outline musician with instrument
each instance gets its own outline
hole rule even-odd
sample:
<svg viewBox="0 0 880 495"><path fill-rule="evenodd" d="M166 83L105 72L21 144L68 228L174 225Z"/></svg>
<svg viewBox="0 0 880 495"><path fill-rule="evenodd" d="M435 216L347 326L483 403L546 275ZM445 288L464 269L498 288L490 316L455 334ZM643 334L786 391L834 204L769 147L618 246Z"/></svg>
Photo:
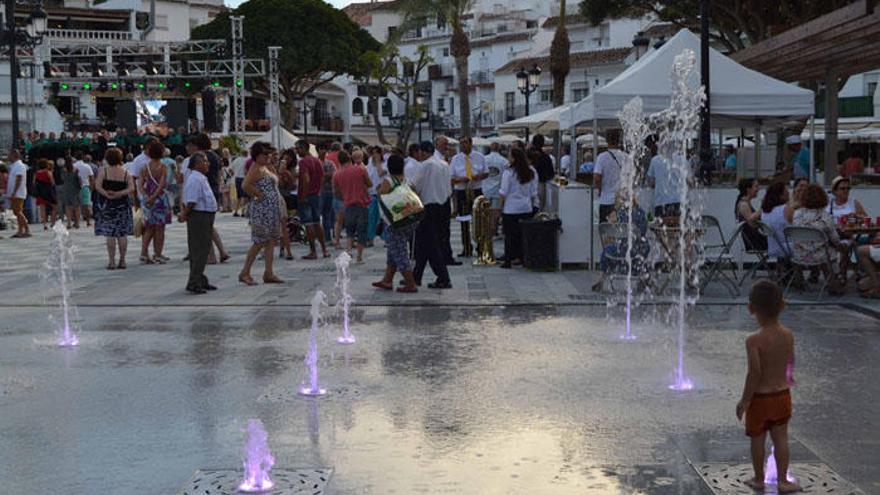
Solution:
<svg viewBox="0 0 880 495"><path fill-rule="evenodd" d="M485 158L482 154L473 150L472 138L466 136L460 139L460 152L453 157L450 164L454 194L456 203L457 219L461 225L463 251L457 255L461 257L472 257L473 250L470 234L470 223L474 199L482 194L482 180L488 177L488 171L486 167Z"/></svg>

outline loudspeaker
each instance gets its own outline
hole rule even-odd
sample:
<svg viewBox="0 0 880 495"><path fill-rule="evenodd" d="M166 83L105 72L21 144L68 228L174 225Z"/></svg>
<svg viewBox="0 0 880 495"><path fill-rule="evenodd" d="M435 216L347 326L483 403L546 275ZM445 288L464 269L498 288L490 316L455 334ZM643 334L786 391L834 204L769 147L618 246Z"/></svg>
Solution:
<svg viewBox="0 0 880 495"><path fill-rule="evenodd" d="M177 129L181 127L185 128L187 126L188 118L188 103L186 99L180 98L167 100L164 110L167 124L172 128Z"/></svg>
<svg viewBox="0 0 880 495"><path fill-rule="evenodd" d="M214 132L218 131L216 110L215 95L214 91L210 89L206 89L202 91L202 102L204 121L204 128L205 132Z"/></svg>
<svg viewBox="0 0 880 495"><path fill-rule="evenodd" d="M115 122L119 128L123 128L130 132L137 128L137 119L136 108L134 100L128 99L116 99L116 115Z"/></svg>

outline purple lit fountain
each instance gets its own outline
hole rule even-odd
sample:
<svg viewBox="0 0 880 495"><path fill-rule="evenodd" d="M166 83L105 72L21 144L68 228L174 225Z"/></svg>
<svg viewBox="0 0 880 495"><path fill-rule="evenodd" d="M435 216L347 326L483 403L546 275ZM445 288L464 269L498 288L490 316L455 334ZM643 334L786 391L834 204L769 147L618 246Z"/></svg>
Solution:
<svg viewBox="0 0 880 495"><path fill-rule="evenodd" d="M321 313L321 307L324 303L325 299L325 295L322 291L317 290L312 300L310 313L312 322L310 331L309 346L305 361L309 376L309 384L300 386L299 393L306 396L321 396L326 394L326 390L318 387L318 370L317 365L318 360L317 337L320 323Z"/></svg>
<svg viewBox="0 0 880 495"><path fill-rule="evenodd" d="M764 478L765 485L778 485L778 477L776 461L775 462L774 448L771 446L770 454L765 464L765 480ZM797 479L791 474L791 469L789 468L786 474L786 480L790 483L797 483Z"/></svg>
<svg viewBox="0 0 880 495"><path fill-rule="evenodd" d="M340 299L337 305L337 310L341 309L343 321L342 325L343 329L343 335L337 338L337 342L341 344L353 344L356 340L353 334L350 333L349 322L349 310L352 299L350 291L350 284L351 280L349 272L351 257L348 253L343 252L335 259L337 281L336 279L336 286L340 292Z"/></svg>
<svg viewBox="0 0 880 495"><path fill-rule="evenodd" d="M52 284L57 283L60 298L61 320L57 332L57 345L63 347L73 347L78 345L79 340L76 334L75 324L72 317L76 309L70 302L70 284L72 280L71 269L75 248L71 241L69 233L62 221L58 221L53 227L54 243L46 262L46 276Z"/></svg>
<svg viewBox="0 0 880 495"><path fill-rule="evenodd" d="M627 268L626 279L625 328L620 338L627 341L635 340L636 336L632 331L631 321L633 305L633 255L632 250L635 239L633 212L635 205L635 186L637 182L638 166L646 150L645 139L650 135L650 129L643 110L643 103L641 97L636 97L626 104L618 115L622 129L625 158L621 168L620 189L626 197L627 225L627 247L625 255Z"/></svg>
<svg viewBox="0 0 880 495"><path fill-rule="evenodd" d="M259 493L271 490L274 484L269 476L269 472L273 466L275 461L268 446L268 436L262 422L258 419L249 419L247 427L247 439L245 445L244 478L238 488L239 492Z"/></svg>
<svg viewBox="0 0 880 495"><path fill-rule="evenodd" d="M678 174L680 205L678 249L679 291L675 309L678 333L677 344L677 363L670 389L680 391L693 390L693 382L685 375L684 356L686 307L695 303L699 292L694 288L698 287L699 255L692 246L701 217L700 202L691 197L691 175L690 165L686 159L688 142L697 130L699 122L699 114L705 100L704 87L691 88L688 82L695 68L696 58L693 50L684 50L680 55L676 56L671 73L672 88L670 108L651 116L660 133L659 154L668 162L670 171ZM689 289L697 295L689 296Z"/></svg>

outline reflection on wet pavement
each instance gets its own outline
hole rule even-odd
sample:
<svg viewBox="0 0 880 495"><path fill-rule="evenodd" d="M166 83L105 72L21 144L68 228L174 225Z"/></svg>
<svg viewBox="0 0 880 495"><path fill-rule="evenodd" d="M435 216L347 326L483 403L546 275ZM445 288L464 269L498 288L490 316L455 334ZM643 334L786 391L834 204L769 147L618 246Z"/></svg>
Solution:
<svg viewBox="0 0 880 495"><path fill-rule="evenodd" d="M0 472L7 493L58 493L175 494L197 469L241 466L242 425L250 416L264 421L278 468L333 467L329 493L614 493L709 494L691 463L747 461L748 445L733 414L744 372L743 339L753 325L742 306L699 306L689 318L688 363L697 390L681 394L666 389L674 364L674 332L664 321L665 308L644 307L652 318L636 322L637 342L621 342L619 323L602 308L548 307L502 308L355 308L351 328L359 337L355 346L334 345L339 328L325 326L320 335L321 379L330 395L319 399L297 397L309 324L307 309L89 308L83 311L81 347L63 351L43 344L32 323L45 317L36 309L5 309L0 336ZM870 494L878 491L880 444L876 435L878 383L876 320L841 308L790 308L785 320L798 334L798 379L792 428L794 461L822 461Z"/></svg>

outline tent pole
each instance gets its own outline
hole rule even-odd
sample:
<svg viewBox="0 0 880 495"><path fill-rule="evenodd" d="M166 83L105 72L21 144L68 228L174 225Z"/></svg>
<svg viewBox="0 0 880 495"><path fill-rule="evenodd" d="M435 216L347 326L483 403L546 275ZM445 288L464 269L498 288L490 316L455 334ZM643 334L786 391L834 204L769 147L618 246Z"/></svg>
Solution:
<svg viewBox="0 0 880 495"><path fill-rule="evenodd" d="M809 166L810 167L809 174L809 183L815 183L815 152L814 154L815 146L815 116L810 116L810 127L809 156L810 157Z"/></svg>
<svg viewBox="0 0 880 495"><path fill-rule="evenodd" d="M577 145L576 126L572 125L570 129L571 142L570 145L570 154L571 158L569 168L569 176L572 182L574 182L576 178L579 166L579 161L577 157Z"/></svg>
<svg viewBox="0 0 880 495"><path fill-rule="evenodd" d="M755 135L754 152L755 163L754 165L755 169L755 173L754 178L757 179L760 177L761 163L761 154L760 150L761 146L761 131L762 127L760 119L758 120L757 123Z"/></svg>

